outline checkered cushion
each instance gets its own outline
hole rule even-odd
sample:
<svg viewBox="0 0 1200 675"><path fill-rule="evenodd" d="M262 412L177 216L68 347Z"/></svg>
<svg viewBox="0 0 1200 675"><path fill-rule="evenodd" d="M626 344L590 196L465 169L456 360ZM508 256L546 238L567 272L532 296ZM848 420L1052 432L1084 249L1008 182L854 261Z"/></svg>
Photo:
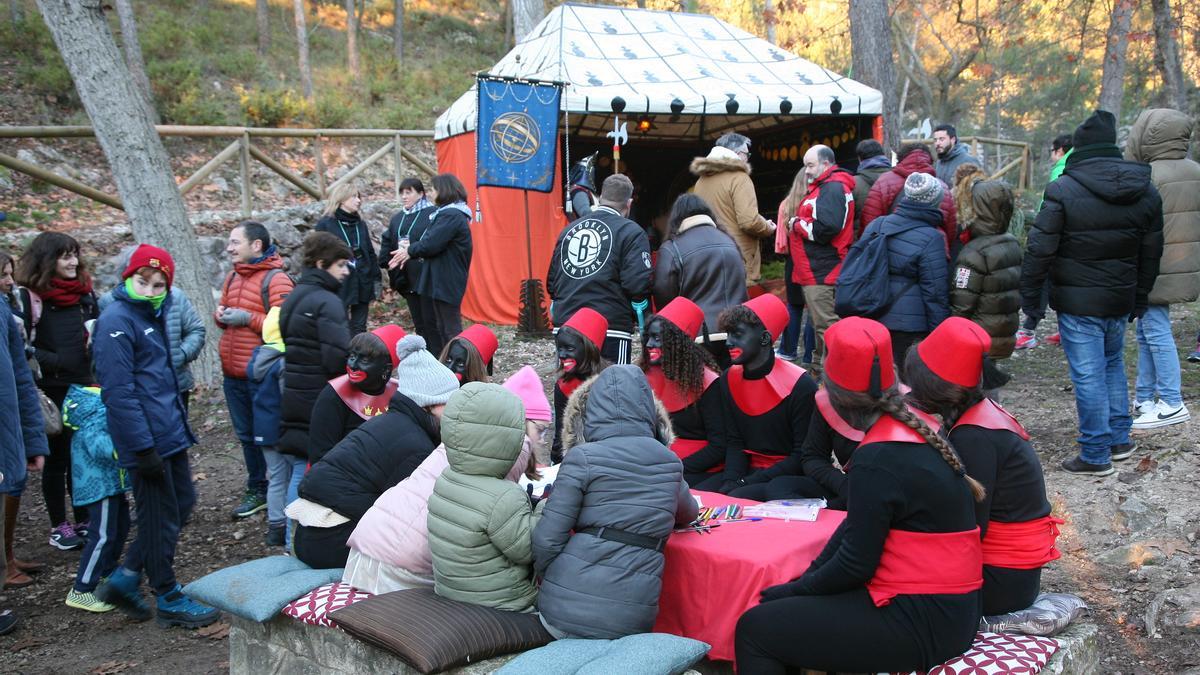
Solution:
<svg viewBox="0 0 1200 675"><path fill-rule="evenodd" d="M335 582L315 589L284 607L282 613L306 624L324 627L335 627L328 617L329 613L370 597L372 594L358 589L344 582Z"/></svg>
<svg viewBox="0 0 1200 675"><path fill-rule="evenodd" d="M1061 646L1054 638L1021 635L978 632L971 648L966 653L928 671L928 675L978 675L1011 674L1030 675L1039 673Z"/></svg>

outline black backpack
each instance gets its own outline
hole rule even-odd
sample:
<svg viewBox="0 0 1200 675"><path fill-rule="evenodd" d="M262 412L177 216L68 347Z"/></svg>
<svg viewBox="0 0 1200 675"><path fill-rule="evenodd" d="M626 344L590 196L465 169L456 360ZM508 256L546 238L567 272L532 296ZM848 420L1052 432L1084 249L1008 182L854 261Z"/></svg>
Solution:
<svg viewBox="0 0 1200 675"><path fill-rule="evenodd" d="M889 235L882 232L882 227L862 237L851 246L843 262L835 287L835 311L841 318L856 316L875 319L888 312L894 300L890 290L889 262L887 240ZM915 281L911 281L894 296L899 298Z"/></svg>

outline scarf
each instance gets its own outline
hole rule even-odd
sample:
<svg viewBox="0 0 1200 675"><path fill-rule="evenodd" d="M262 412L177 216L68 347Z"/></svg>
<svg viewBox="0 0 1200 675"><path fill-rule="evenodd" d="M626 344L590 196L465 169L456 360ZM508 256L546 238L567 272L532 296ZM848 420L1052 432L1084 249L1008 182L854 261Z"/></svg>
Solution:
<svg viewBox="0 0 1200 675"><path fill-rule="evenodd" d="M1066 157L1066 164L1069 166L1087 159L1102 157L1121 159L1122 155L1120 151L1115 144L1107 143L1100 143L1091 145L1073 148L1069 156Z"/></svg>
<svg viewBox="0 0 1200 675"><path fill-rule="evenodd" d="M365 251L362 245L362 234L358 227L363 222L359 213L350 213L339 207L335 211L334 216L340 227L342 233L342 237L355 255L356 260L365 257Z"/></svg>
<svg viewBox="0 0 1200 675"><path fill-rule="evenodd" d="M427 198L423 196L413 204L412 207L402 209L402 212L407 215L418 212L424 209L431 207L432 205L427 199Z"/></svg>
<svg viewBox="0 0 1200 675"><path fill-rule="evenodd" d="M133 277L128 277L124 283L124 287L127 294L132 300L148 302L153 308L157 312L161 310L162 305L166 298L169 290L160 295L154 296L146 296L140 295L134 290Z"/></svg>
<svg viewBox="0 0 1200 675"><path fill-rule="evenodd" d="M254 265L262 262L276 254L276 247L273 243L264 251L262 255L249 261L247 264Z"/></svg>
<svg viewBox="0 0 1200 675"><path fill-rule="evenodd" d="M92 290L91 281L69 280L56 277L50 280L50 286L39 294L43 301L58 307L70 307L78 304L83 296L91 294Z"/></svg>

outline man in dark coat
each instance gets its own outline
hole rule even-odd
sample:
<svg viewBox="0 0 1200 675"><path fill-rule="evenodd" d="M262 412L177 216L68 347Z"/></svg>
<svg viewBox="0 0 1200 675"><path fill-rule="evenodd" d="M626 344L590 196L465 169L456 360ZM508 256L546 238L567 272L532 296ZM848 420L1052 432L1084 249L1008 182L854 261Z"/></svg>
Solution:
<svg viewBox="0 0 1200 675"><path fill-rule="evenodd" d="M1073 132L1074 147L1062 176L1047 187L1044 202L1028 238L1020 287L1025 315L1040 317L1039 300L1046 277L1051 277L1049 305L1058 312L1059 329L1075 392L1080 431L1078 439L1080 454L1063 462L1064 471L1101 476L1114 473L1111 461L1129 459L1134 449L1129 436L1131 425L1123 351L1126 322L1142 316L1149 304L1149 295L1158 273L1163 246L1162 202L1147 164L1122 159L1116 143L1116 122L1113 114L1099 109Z"/></svg>
<svg viewBox="0 0 1200 675"><path fill-rule="evenodd" d="M855 186L853 190L854 201L856 206L854 217L854 228L855 240L860 235L866 223L862 222L862 210L866 202L870 189L881 176L892 168L891 161L885 153L883 146L876 139L867 139L857 143L856 152L859 162L855 175Z"/></svg>

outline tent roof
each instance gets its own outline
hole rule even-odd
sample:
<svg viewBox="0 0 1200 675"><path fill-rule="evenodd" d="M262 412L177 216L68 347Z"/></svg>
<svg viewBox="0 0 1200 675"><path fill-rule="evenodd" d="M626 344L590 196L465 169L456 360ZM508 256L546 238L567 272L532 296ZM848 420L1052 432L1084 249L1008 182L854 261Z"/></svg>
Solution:
<svg viewBox="0 0 1200 675"><path fill-rule="evenodd" d="M612 98L620 96L627 102L623 115L672 115L671 103L677 99L683 103L682 119L698 125L702 117L720 116L729 120L711 120L710 128L770 126L796 115L829 115L836 98L844 115L879 115L882 99L880 92L801 58L714 17L706 15L566 3L552 10L533 31L490 70L491 75L567 82L561 105L568 112L612 115ZM436 140L474 130L476 122L477 92L474 85L435 121ZM781 115L780 105L785 97L792 105L790 115ZM735 116L730 116L727 104L732 98L738 105Z"/></svg>

